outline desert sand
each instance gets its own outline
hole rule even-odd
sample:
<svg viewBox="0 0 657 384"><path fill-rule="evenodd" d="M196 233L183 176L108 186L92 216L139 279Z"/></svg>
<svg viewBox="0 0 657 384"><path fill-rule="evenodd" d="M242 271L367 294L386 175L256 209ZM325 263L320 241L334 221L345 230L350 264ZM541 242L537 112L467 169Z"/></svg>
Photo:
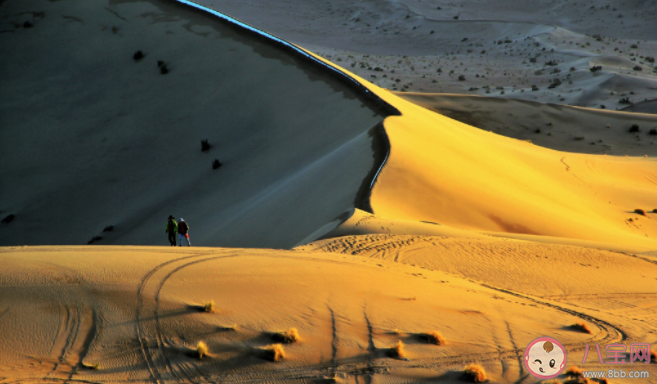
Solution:
<svg viewBox="0 0 657 384"><path fill-rule="evenodd" d="M628 133L627 124L653 125L654 114L631 112L551 105L547 91L542 103L467 95L395 93L344 60L329 61L325 49L375 50L380 31L365 39L337 28L329 35L325 24L346 16L351 6L371 9L355 16L360 24L387 12L396 17L428 13L427 3L323 3L334 16L313 12L321 3L216 2L213 7L298 44L284 46L171 0L0 1L0 48L3 85L0 89L0 141L7 160L0 167L0 212L4 218L0 232L0 384L42 382L122 383L272 382L285 383L463 383L465 366L480 364L489 383L539 383L522 365L523 350L536 337L553 336L566 346L569 364L585 370L608 370L591 355L582 363L586 345L649 343L657 350L657 159L647 131ZM585 19L566 3L555 3L530 24L527 9L500 8L491 18L509 17L511 21L485 23L479 34L530 32L545 40L567 27L585 35L603 22ZM165 248L164 219L173 213L190 221L193 248ZM617 22L615 38L652 37L644 30L652 8ZM401 33L387 41L386 54L427 54L419 37ZM477 13L431 4L459 14L420 26L455 25ZM622 366L647 372L649 379L612 379L613 383L656 382L657 364ZM554 19L556 10L574 17L551 29L538 25ZM210 151L200 151L203 138L211 144ZM212 170L212 159L220 160L223 166ZM560 383L573 379L562 373ZM138 49L145 57L132 59Z"/></svg>

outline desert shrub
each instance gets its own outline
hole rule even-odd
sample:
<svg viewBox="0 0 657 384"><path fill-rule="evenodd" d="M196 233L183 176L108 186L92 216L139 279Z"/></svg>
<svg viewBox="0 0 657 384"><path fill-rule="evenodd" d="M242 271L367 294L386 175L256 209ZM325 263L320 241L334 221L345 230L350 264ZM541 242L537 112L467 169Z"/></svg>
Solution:
<svg viewBox="0 0 657 384"><path fill-rule="evenodd" d="M557 78L556 78L552 80L552 81L548 87L548 89L552 89L557 87L558 86L562 84L561 80Z"/></svg>
<svg viewBox="0 0 657 384"><path fill-rule="evenodd" d="M429 343L437 345L445 345L446 341L440 332L434 331L430 331L420 335L421 338Z"/></svg>
<svg viewBox="0 0 657 384"><path fill-rule="evenodd" d="M458 14L457 16L454 16L453 18L454 20L458 20L459 18Z"/></svg>
<svg viewBox="0 0 657 384"><path fill-rule="evenodd" d="M300 340L300 338L298 332L296 328L291 328L288 330L272 334L273 339L279 342L281 342L287 344L294 343Z"/></svg>
<svg viewBox="0 0 657 384"><path fill-rule="evenodd" d="M645 59L647 62L653 63L655 62L655 58L651 56L646 56Z"/></svg>
<svg viewBox="0 0 657 384"><path fill-rule="evenodd" d="M218 159L215 159L212 164L212 169L214 170L218 169L222 165L219 161Z"/></svg>
<svg viewBox="0 0 657 384"><path fill-rule="evenodd" d="M604 105L600 105L600 109L604 109L607 107Z"/></svg>
<svg viewBox="0 0 657 384"><path fill-rule="evenodd" d="M203 303L202 307L204 312L211 313L215 311L215 304L213 300L209 300L211 301L205 302Z"/></svg>
<svg viewBox="0 0 657 384"><path fill-rule="evenodd" d="M545 62L544 66L555 66L559 64L556 61L552 60Z"/></svg>
<svg viewBox="0 0 657 384"><path fill-rule="evenodd" d="M466 79L464 75L459 75L458 80L459 81L465 81Z"/></svg>
<svg viewBox="0 0 657 384"><path fill-rule="evenodd" d="M400 339L397 344L393 347L389 349L389 355L394 358L406 359L406 356L403 343Z"/></svg>
<svg viewBox="0 0 657 384"><path fill-rule="evenodd" d="M101 240L102 240L102 237L100 236L96 236L94 237L88 241L88 244L92 244Z"/></svg>
<svg viewBox="0 0 657 384"><path fill-rule="evenodd" d="M601 66L597 65L599 66L594 66L590 67L590 72L596 72L602 70L602 66Z"/></svg>
<svg viewBox="0 0 657 384"><path fill-rule="evenodd" d="M269 345L261 348L263 358L275 362L280 361L285 358L285 353L282 344L275 344L273 345Z"/></svg>
<svg viewBox="0 0 657 384"><path fill-rule="evenodd" d="M638 66L634 66L633 69L633 70L638 71L642 71L642 67L637 65Z"/></svg>
<svg viewBox="0 0 657 384"><path fill-rule="evenodd" d="M133 59L136 61L138 61L144 58L144 55L142 51L140 49L133 54Z"/></svg>
<svg viewBox="0 0 657 384"><path fill-rule="evenodd" d="M162 74L166 74L170 72L169 71L167 64L164 61L160 60L158 60L157 64L160 70L161 75Z"/></svg>
<svg viewBox="0 0 657 384"><path fill-rule="evenodd" d="M657 128L652 128L651 130L650 128L649 134L652 135L657 135Z"/></svg>
<svg viewBox="0 0 657 384"><path fill-rule="evenodd" d="M625 98L621 98L618 103L621 104L631 104L631 103L628 97L623 97Z"/></svg>
<svg viewBox="0 0 657 384"><path fill-rule="evenodd" d="M583 376L582 375L582 370L576 366L572 366L570 367L564 371L564 374L568 376L579 377Z"/></svg>
<svg viewBox="0 0 657 384"><path fill-rule="evenodd" d="M586 323L582 322L578 322L578 323L571 325L570 328L577 331L590 334L593 332L591 330Z"/></svg>
<svg viewBox="0 0 657 384"><path fill-rule="evenodd" d="M640 128L638 124L632 124L629 129L629 132L632 133L640 132Z"/></svg>
<svg viewBox="0 0 657 384"><path fill-rule="evenodd" d="M197 358L201 359L209 354L207 345L202 341L198 342L196 349Z"/></svg>
<svg viewBox="0 0 657 384"><path fill-rule="evenodd" d="M464 379L470 382L477 383L481 383L486 381L486 374L484 368L479 365L475 364L470 364L464 368L463 375Z"/></svg>
<svg viewBox="0 0 657 384"><path fill-rule="evenodd" d="M575 137L574 140L579 141L581 141L585 139L585 137L583 136L577 136L579 137Z"/></svg>
<svg viewBox="0 0 657 384"><path fill-rule="evenodd" d="M638 208L634 210L634 213L641 214L639 215L647 216L647 214L645 210Z"/></svg>
<svg viewBox="0 0 657 384"><path fill-rule="evenodd" d="M4 224L8 224L12 222L15 218L15 216L14 214L10 214L3 218L1 222Z"/></svg>
<svg viewBox="0 0 657 384"><path fill-rule="evenodd" d="M540 89L535 85L530 86L532 87L532 91L537 91Z"/></svg>
<svg viewBox="0 0 657 384"><path fill-rule="evenodd" d="M576 71L576 68L574 67L570 67L569 71L571 72Z"/></svg>
<svg viewBox="0 0 657 384"><path fill-rule="evenodd" d="M638 45L636 44L632 44L630 47L630 48L635 49L639 48L638 47Z"/></svg>
<svg viewBox="0 0 657 384"><path fill-rule="evenodd" d="M23 23L23 27L26 28L32 28L33 26L33 25L30 21L26 21Z"/></svg>
<svg viewBox="0 0 657 384"><path fill-rule="evenodd" d="M201 148L202 152L208 151L211 147L207 139L203 139L205 140L201 140Z"/></svg>

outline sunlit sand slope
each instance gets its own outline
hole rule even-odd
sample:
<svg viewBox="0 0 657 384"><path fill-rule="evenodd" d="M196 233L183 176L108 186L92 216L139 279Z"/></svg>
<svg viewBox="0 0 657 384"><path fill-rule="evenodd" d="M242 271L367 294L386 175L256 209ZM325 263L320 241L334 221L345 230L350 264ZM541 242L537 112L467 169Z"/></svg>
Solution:
<svg viewBox="0 0 657 384"><path fill-rule="evenodd" d="M291 247L355 205L359 190L368 191L368 173L383 161L373 156L373 129L382 119L383 108L368 102L325 69L320 69L266 40L225 24L215 17L169 0L137 1L96 0L30 1L11 0L0 2L0 71L3 75L0 90L0 218L15 215L13 222L1 225L0 244L83 244L100 235L99 244L166 244L165 221L170 213L190 222L192 245ZM210 151L200 152L203 139L210 141ZM169 73L161 74L158 61L163 61ZM213 159L217 159L224 165L213 171ZM133 60L136 51L143 51L143 59ZM102 232L111 225L114 231Z"/></svg>
<svg viewBox="0 0 657 384"><path fill-rule="evenodd" d="M28 247L20 249L3 248L0 255L0 382L136 382L220 381L225 382L325 382L329 379L346 382L407 382L421 378L458 382L465 363L477 362L483 365L492 381L513 382L526 375L518 362L525 345L539 334L549 334L567 345L573 364L581 358L586 342L608 343L635 337L643 329L634 325L622 329L608 320L609 314L591 312L579 306L506 290L513 282L496 287L491 280L500 279L490 266L473 256L469 261L474 269L484 269L494 274L484 283L466 280L455 265L448 273L367 257L361 248L355 256L297 251L196 248L192 251L158 248L112 247ZM283 346L285 355L280 362L269 361L262 347L278 342L275 333L296 327L300 340ZM439 331L447 343L443 345L430 344L422 337L429 331ZM552 286L568 287L570 276L553 273ZM592 334L577 333L568 326L583 321L590 326ZM209 356L199 359L195 351L199 341L207 343ZM391 349L400 339L404 344L405 356L395 357ZM550 260L536 259L526 266L550 265ZM204 312L200 306L213 299L214 311ZM608 268L614 255L605 256L600 268ZM643 274L656 275L652 267ZM643 313L634 316L651 319ZM401 243L413 243L410 237ZM624 263L630 272L631 262ZM415 261L422 265L422 256Z"/></svg>
<svg viewBox="0 0 657 384"><path fill-rule="evenodd" d="M372 191L371 204L376 214L385 217L419 221L431 221L463 229L495 231L603 241L655 249L657 245L657 214L650 213L645 216L633 213L636 208L651 212L657 205L657 159L599 156L560 152L483 131L440 115L401 99L390 93L372 86L376 93L399 109L403 115L388 117L384 123L391 145L391 153Z"/></svg>

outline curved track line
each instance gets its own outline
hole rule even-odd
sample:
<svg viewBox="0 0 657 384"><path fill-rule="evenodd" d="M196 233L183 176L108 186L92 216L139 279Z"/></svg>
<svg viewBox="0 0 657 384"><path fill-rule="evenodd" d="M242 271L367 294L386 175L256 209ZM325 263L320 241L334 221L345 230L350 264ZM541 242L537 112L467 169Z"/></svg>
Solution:
<svg viewBox="0 0 657 384"><path fill-rule="evenodd" d="M135 324L136 332L142 354L143 360L147 366L151 380L159 384L164 383L153 360L150 349L144 336L143 325L141 319L141 310L144 302L143 298L144 288L151 277L161 269L173 263L192 258L201 257L210 253L206 253L182 257L170 260L157 266L147 273L141 280L137 290L137 305L135 315Z"/></svg>

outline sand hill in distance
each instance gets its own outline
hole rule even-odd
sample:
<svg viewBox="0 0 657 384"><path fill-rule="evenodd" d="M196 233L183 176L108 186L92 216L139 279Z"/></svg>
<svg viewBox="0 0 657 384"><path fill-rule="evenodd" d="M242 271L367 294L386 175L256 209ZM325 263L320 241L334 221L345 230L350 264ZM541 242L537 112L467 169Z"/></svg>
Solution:
<svg viewBox="0 0 657 384"><path fill-rule="evenodd" d="M0 2L0 55L0 74L0 143L4 155L0 175L0 383L199 383L204 382L351 383L540 383L523 364L524 347L539 336L558 338L568 352L567 366L587 371L610 369L596 360L594 345L649 343L657 351L657 160L651 127L657 127L652 105L654 36L648 26L657 6L654 1L590 4L539 1L533 6L502 2L488 10L479 2L338 1L320 2L200 0L198 8L175 0L5 0ZM193 247L165 247L164 225L169 213L189 221ZM657 364L620 366L645 372L643 379L613 378L612 383L655 382ZM575 376L572 370L555 378L560 383L604 383ZM203 5L253 25L244 27L202 10ZM622 112L614 98L630 94L633 104ZM465 82L457 79L461 60L468 69ZM559 77L562 84L549 89L545 81ZM587 345L594 349L582 364Z"/></svg>

